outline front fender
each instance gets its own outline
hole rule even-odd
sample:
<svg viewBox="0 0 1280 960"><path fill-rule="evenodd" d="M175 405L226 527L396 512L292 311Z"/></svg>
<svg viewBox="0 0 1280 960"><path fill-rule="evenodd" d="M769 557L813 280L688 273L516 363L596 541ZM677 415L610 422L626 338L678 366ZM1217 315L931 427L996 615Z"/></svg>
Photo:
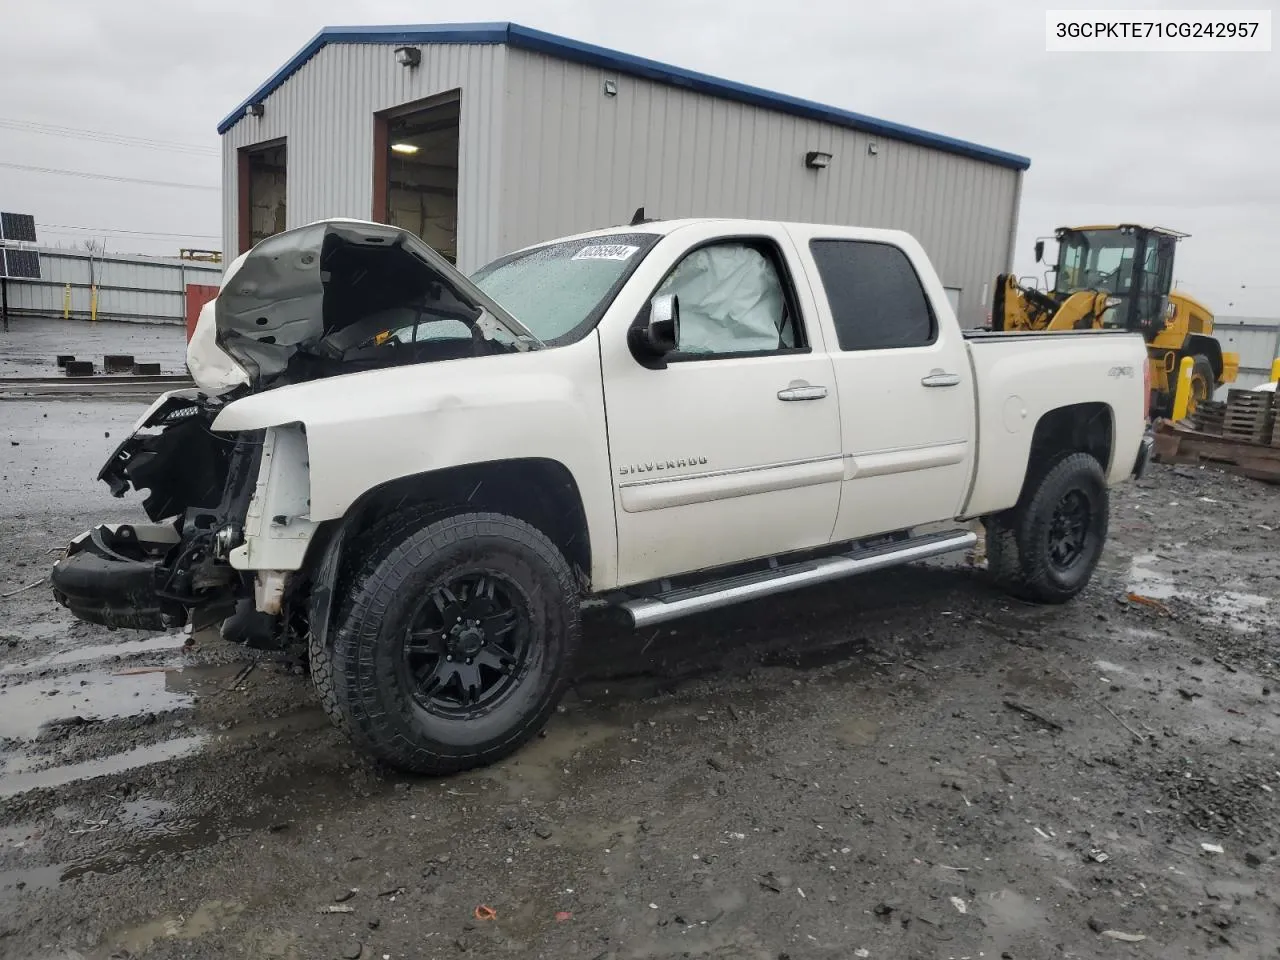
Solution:
<svg viewBox="0 0 1280 960"><path fill-rule="evenodd" d="M581 494L593 551L592 582L606 586L616 580L616 542L598 347L594 333L578 343L559 348L372 370L277 388L230 403L211 425L215 432L245 431L298 422L305 429L310 481L309 519L316 523L340 518L364 492L401 478L459 466L520 458L551 459L568 469Z"/></svg>

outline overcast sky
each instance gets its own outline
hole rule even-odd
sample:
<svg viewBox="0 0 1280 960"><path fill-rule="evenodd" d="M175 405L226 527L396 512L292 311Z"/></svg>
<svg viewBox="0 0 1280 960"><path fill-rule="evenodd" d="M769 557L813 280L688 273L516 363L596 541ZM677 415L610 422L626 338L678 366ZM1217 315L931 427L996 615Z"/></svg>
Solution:
<svg viewBox="0 0 1280 960"><path fill-rule="evenodd" d="M35 213L42 241L106 240L109 250L169 253L181 246L219 247L220 207L217 122L325 24L506 20L1026 155L1033 160L1024 182L1016 269L1030 273L1032 240L1062 223L1155 221L1194 235L1179 248L1178 280L1219 314L1280 315L1280 54L1084 54L1044 52L1044 5L1017 0L914 0L852 4L838 0L649 0L644 4L610 4L584 0L471 0L469 4L389 0L227 0L199 5L160 0L48 0L24 4L6 0L0 56L0 208ZM187 146L182 151L36 132L51 125ZM13 164L188 185L161 186L15 169ZM1105 6L1105 0L1082 3L1054 0L1053 8Z"/></svg>

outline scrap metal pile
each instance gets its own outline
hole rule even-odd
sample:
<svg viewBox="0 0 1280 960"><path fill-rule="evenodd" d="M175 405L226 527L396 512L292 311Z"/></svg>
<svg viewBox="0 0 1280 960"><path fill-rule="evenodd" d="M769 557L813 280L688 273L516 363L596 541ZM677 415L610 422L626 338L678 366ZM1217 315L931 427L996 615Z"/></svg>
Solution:
<svg viewBox="0 0 1280 960"><path fill-rule="evenodd" d="M1233 473L1273 483L1280 483L1280 421L1274 392L1232 389L1225 402L1202 401L1188 420L1180 422L1161 420L1155 424L1155 459L1159 462L1190 465L1211 464Z"/></svg>

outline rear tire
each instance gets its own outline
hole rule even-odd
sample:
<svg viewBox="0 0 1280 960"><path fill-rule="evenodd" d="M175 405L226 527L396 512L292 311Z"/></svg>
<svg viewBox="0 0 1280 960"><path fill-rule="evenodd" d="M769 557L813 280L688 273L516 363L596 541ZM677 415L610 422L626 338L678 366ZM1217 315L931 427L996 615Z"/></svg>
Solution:
<svg viewBox="0 0 1280 960"><path fill-rule="evenodd" d="M514 752L544 725L566 688L579 638L578 594L571 570L559 551L543 534L524 522L497 513L459 514L430 522L418 515L390 525L346 587L335 622L332 655L332 702L349 736L361 750L394 767L415 773L446 774L490 763Z"/></svg>
<svg viewBox="0 0 1280 960"><path fill-rule="evenodd" d="M1027 486L1017 507L986 519L988 568L995 582L1014 597L1037 603L1063 603L1073 598L1088 584L1100 558L1105 543L1108 526L1109 496L1102 467L1091 454L1076 453L1063 457L1043 472L1037 481Z"/></svg>

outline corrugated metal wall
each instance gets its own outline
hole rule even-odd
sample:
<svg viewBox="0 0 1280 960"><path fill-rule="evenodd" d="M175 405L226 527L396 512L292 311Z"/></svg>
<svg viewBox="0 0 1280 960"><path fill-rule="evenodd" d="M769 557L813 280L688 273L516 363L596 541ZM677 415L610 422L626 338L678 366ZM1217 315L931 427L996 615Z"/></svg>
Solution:
<svg viewBox="0 0 1280 960"><path fill-rule="evenodd" d="M471 270L496 256L502 136L501 115L508 50L502 45L423 44L421 66L411 69L397 64L392 44L340 44L325 46L268 98L262 118L244 117L223 136L223 248L231 260L238 248L237 149L287 137L287 225L291 228L326 217L370 218L372 210L373 113L461 88L458 263L463 270Z"/></svg>
<svg viewBox="0 0 1280 960"><path fill-rule="evenodd" d="M960 288L960 322L973 327L985 322L991 282L1011 264L1021 173L988 163L721 99L513 48L507 55L508 102L504 142L509 152L502 184L501 243L503 252L553 236L626 222L641 204L651 217L730 216L899 228L913 233L927 249L946 286ZM814 149L834 156L827 170L806 169L802 156ZM603 95L605 78L617 81L617 96Z"/></svg>
<svg viewBox="0 0 1280 960"><path fill-rule="evenodd" d="M1225 351L1234 351L1240 354L1240 369L1237 382L1220 391L1218 399L1225 399L1228 388L1249 388L1270 381L1270 369L1275 358L1280 355L1280 318L1228 317L1216 317L1214 333Z"/></svg>
<svg viewBox="0 0 1280 960"><path fill-rule="evenodd" d="M8 285L10 313L27 316L63 317L67 285L71 293L70 313L73 318L87 319L90 315L90 285L95 281L98 288L98 319L184 324L186 315L185 291L188 283L218 285L221 279L221 265L189 261L123 256L91 257L88 251L37 248L40 254L41 280L10 280Z"/></svg>

